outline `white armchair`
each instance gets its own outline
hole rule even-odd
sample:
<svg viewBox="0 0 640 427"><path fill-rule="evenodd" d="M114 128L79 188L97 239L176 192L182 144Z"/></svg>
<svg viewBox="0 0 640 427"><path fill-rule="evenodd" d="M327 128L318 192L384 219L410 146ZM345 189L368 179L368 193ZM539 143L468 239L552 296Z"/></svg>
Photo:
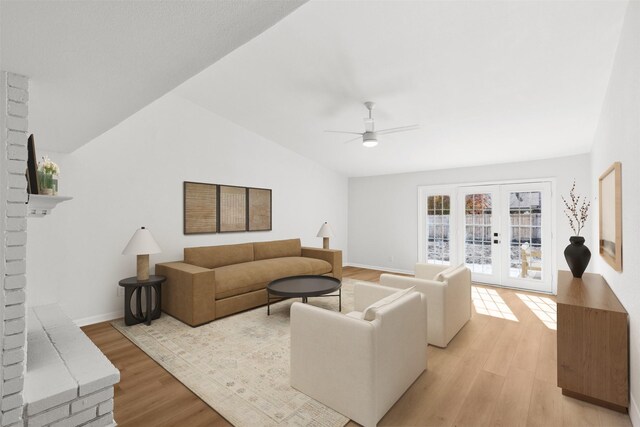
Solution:
<svg viewBox="0 0 640 427"><path fill-rule="evenodd" d="M376 424L426 368L426 345L424 341L427 323L423 295L414 291L397 297L398 290L377 285L356 284L354 289L355 311L347 315L300 303L294 303L291 308L291 386L366 427L372 427ZM373 302L380 307L367 309ZM386 303L381 298L394 300Z"/></svg>
<svg viewBox="0 0 640 427"><path fill-rule="evenodd" d="M389 274L381 274L380 283L385 286L401 289L415 286L415 290L420 292L426 296L428 311L427 343L444 348L471 318L471 272L464 264L452 267L421 263L417 263L415 269L415 277L400 276Z"/></svg>

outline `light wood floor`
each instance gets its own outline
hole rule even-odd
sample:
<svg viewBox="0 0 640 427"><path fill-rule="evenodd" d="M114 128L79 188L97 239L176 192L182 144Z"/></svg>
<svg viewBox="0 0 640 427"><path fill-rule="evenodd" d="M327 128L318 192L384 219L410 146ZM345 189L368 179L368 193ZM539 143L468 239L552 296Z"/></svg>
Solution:
<svg viewBox="0 0 640 427"><path fill-rule="evenodd" d="M428 368L392 408L380 422L380 426L632 426L628 416L563 396L556 384L556 332L545 325L522 300L518 295L536 295L502 288L478 287L496 292L519 321L513 321L474 312L472 319L445 349L428 346ZM115 419L119 426L227 426L229 423L111 326L108 322L82 328L85 332L121 372L121 381L115 388ZM344 277L376 282L382 272L348 267L344 271Z"/></svg>

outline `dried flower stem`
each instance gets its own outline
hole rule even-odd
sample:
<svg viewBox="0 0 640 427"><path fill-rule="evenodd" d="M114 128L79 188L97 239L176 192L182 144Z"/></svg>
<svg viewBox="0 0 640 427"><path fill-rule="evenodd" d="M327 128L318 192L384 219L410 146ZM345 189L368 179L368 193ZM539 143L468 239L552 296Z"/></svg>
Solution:
<svg viewBox="0 0 640 427"><path fill-rule="evenodd" d="M584 196L576 196L575 191L576 183L575 185L575 179L569 193L570 203L562 195L561 197L564 203L565 207L564 211L569 221L570 226L574 232L576 236L579 236L581 231L584 227L587 220L591 202Z"/></svg>

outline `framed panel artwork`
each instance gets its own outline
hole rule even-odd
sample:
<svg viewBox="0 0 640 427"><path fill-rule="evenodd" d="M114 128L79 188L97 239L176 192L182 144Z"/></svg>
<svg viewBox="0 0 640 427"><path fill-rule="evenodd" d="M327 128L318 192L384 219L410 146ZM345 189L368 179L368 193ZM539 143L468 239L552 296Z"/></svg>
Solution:
<svg viewBox="0 0 640 427"><path fill-rule="evenodd" d="M27 173L26 175L28 184L27 189L29 194L39 194L39 188L37 176L37 164L35 148L34 136L35 135L31 134L28 139L28 152Z"/></svg>
<svg viewBox="0 0 640 427"><path fill-rule="evenodd" d="M236 232L247 231L247 188L242 187L219 185L219 232Z"/></svg>
<svg viewBox="0 0 640 427"><path fill-rule="evenodd" d="M621 174L621 162L615 162L599 177L599 250L600 254L608 264L617 271L622 271L622 205Z"/></svg>
<svg viewBox="0 0 640 427"><path fill-rule="evenodd" d="M271 216L272 212L271 205L272 192L270 189L248 188L248 231L268 231L272 230L272 223Z"/></svg>
<svg viewBox="0 0 640 427"><path fill-rule="evenodd" d="M191 234L214 233L218 232L218 204L217 185L204 183L190 182L183 182L184 204L184 234Z"/></svg>

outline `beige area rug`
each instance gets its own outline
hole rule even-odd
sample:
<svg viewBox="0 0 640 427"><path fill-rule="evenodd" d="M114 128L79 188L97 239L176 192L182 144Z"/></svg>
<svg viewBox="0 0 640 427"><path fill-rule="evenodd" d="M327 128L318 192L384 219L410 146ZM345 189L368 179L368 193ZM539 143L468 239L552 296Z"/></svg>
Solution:
<svg viewBox="0 0 640 427"><path fill-rule="evenodd" d="M196 328L191 327L165 314L148 326L141 324L127 327L122 320L113 322L113 326L225 418L235 426L342 426L349 422L347 418L289 386L290 339L289 314L291 304L299 299L280 301L271 307L271 315L267 316L266 306L224 318ZM353 284L358 281L344 278L342 289L342 312L346 313L353 310ZM336 311L338 307L338 297L309 298L309 304Z"/></svg>

